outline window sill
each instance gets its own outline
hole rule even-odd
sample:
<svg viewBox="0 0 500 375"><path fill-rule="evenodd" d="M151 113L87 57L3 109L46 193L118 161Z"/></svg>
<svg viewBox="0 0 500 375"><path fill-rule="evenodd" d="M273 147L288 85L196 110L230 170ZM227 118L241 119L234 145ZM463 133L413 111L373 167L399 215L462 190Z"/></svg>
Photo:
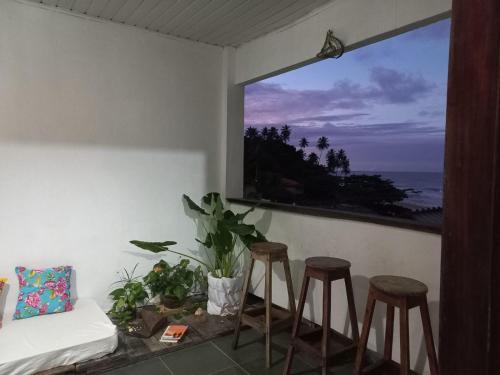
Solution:
<svg viewBox="0 0 500 375"><path fill-rule="evenodd" d="M329 218L358 221L407 229L435 234L441 235L441 226L428 225L420 223L416 223L407 219L380 216L346 211L320 208L299 206L288 204L239 198L227 198L227 201L232 203L269 209L298 214Z"/></svg>

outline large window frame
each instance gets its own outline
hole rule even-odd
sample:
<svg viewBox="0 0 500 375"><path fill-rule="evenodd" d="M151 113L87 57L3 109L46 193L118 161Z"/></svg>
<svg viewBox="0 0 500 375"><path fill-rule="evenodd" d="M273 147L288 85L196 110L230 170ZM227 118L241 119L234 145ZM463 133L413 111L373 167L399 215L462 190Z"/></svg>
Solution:
<svg viewBox="0 0 500 375"><path fill-rule="evenodd" d="M243 164L240 172L229 171L226 182L229 187L227 190L227 200L232 203L248 206L254 206L267 209L297 214L328 218L357 221L413 230L440 235L442 234L442 225L424 223L402 218L366 213L362 213L340 209L305 206L275 202L264 200L258 200L248 199L244 197L243 188ZM316 57L312 59L296 65L267 74L237 85L234 89L238 98L238 105L233 107L233 111L229 111L228 120L233 116L237 116L240 127L239 132L241 143L237 144L233 143L231 147L240 149L239 153L243 153L243 140L244 126L243 122L244 108L244 90L247 85L303 67L319 61ZM346 53L366 46L404 33L433 23L451 17L447 14L416 25L395 31L346 47ZM228 133L228 140L235 138Z"/></svg>

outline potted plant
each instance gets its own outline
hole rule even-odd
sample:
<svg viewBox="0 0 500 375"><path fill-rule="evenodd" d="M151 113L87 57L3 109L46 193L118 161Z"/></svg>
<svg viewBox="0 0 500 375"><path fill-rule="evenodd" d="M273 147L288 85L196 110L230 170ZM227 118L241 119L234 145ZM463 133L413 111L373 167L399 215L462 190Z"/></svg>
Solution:
<svg viewBox="0 0 500 375"><path fill-rule="evenodd" d="M131 321L136 318L137 310L139 306L144 304L145 300L149 298L148 294L145 289L143 284L139 279L139 277L133 277L137 266L137 264L130 273L125 268L120 276L120 280L114 284L121 284L121 286L110 293L111 298L114 301L112 307L108 313L113 321L115 322L120 329L126 329Z"/></svg>
<svg viewBox="0 0 500 375"><path fill-rule="evenodd" d="M159 296L162 304L169 308L176 308L182 306L190 292L201 285L203 281L203 274L200 266L192 270L188 268L189 264L189 259L182 259L179 263L173 266L169 265L166 261L160 260L147 275L143 278L145 285L149 288L152 297Z"/></svg>
<svg viewBox="0 0 500 375"><path fill-rule="evenodd" d="M240 269L240 259L242 254L252 243L266 241L265 237L252 225L243 223L246 216L255 209L251 208L245 212L236 214L230 210L225 209L219 193L209 193L202 198L201 205L197 205L187 195L183 195L184 200L195 215L195 219L203 233L203 239L196 239L205 251L205 257L201 259L169 249L169 246L176 244L174 241L156 242L131 241L131 243L143 249L157 253L167 251L195 260L206 268L208 275L208 296L207 311L211 314L222 315L235 314L239 306L242 279Z"/></svg>

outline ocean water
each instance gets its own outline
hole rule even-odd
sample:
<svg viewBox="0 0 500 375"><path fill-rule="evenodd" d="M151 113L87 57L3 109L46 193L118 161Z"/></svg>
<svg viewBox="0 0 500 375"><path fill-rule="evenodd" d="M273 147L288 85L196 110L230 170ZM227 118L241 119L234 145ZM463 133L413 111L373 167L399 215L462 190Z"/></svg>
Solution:
<svg viewBox="0 0 500 375"><path fill-rule="evenodd" d="M367 174L372 175L376 174L380 175L384 178L393 181L394 185L401 189L414 189L416 192L407 192L408 197L401 204L413 209L419 208L442 207L443 193L443 173L439 172L377 172L371 171L367 172L363 171L357 171L352 174Z"/></svg>

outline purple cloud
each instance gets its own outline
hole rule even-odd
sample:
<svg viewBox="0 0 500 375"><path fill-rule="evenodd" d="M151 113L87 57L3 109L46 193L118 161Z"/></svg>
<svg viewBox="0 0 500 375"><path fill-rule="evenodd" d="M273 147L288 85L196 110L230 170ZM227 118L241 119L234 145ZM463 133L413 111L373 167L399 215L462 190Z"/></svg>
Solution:
<svg viewBox="0 0 500 375"><path fill-rule="evenodd" d="M394 70L380 67L372 68L371 79L377 87L374 93L375 97L382 101L389 103L411 103L416 101L420 98L424 96L437 86L436 85L427 81L420 75L416 76L399 72Z"/></svg>
<svg viewBox="0 0 500 375"><path fill-rule="evenodd" d="M386 103L391 104L412 103L427 95L435 88L434 84L427 81L422 76L402 73L395 70L379 67L374 67L371 72L369 85L363 86L346 79L335 82L332 88L327 90L309 90L287 89L278 84L259 82L246 87L245 98L245 124L266 123L297 123L301 119L306 119L314 117L332 115L328 112L340 109L345 110L363 109L374 103Z"/></svg>
<svg viewBox="0 0 500 375"><path fill-rule="evenodd" d="M444 111L442 110L423 110L419 112L418 111L418 115L422 117L426 117L431 118L441 117L444 115Z"/></svg>

